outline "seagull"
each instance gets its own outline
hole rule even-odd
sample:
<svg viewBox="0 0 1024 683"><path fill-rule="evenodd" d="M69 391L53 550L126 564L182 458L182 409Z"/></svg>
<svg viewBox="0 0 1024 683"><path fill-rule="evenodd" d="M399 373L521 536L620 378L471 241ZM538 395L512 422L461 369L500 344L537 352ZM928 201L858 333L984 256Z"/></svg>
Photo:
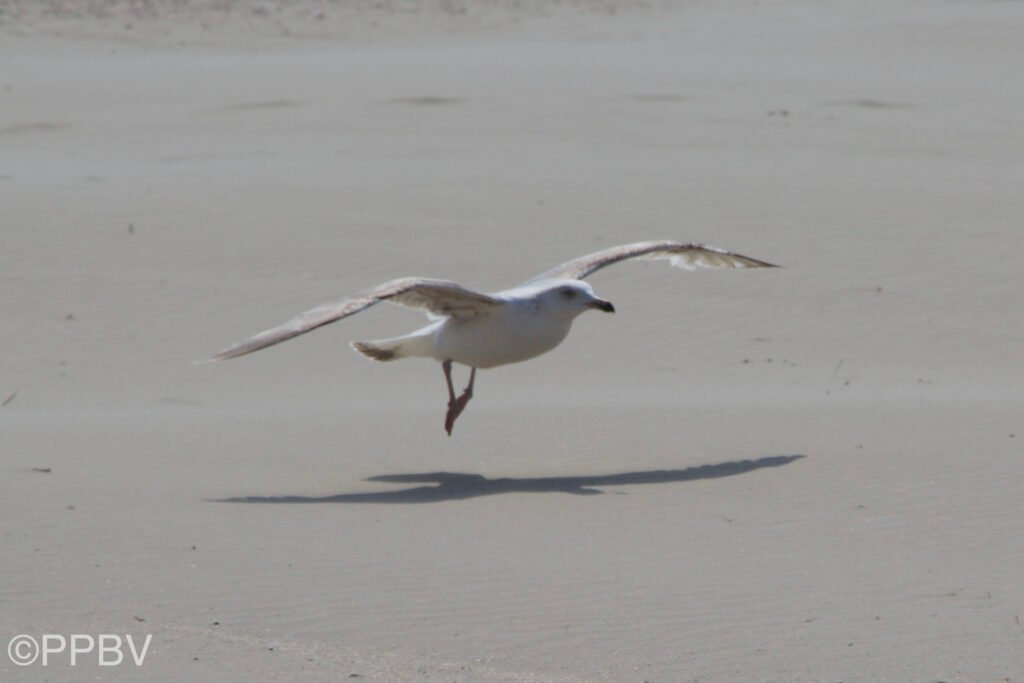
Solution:
<svg viewBox="0 0 1024 683"><path fill-rule="evenodd" d="M706 269L778 267L773 264L707 245L672 241L646 241L608 248L565 262L515 287L493 293L480 293L452 281L419 277L397 278L334 303L324 304L300 314L285 323L230 346L208 360L219 361L241 356L279 343L350 316L383 301L426 310L430 324L407 335L387 339L352 342L351 347L374 361L387 362L410 357L433 358L441 363L449 396L444 428L450 437L455 422L472 398L476 371L528 360L554 349L565 339L575 318L589 309L615 313L613 303L598 297L584 278L602 268L629 259L668 260L672 266L689 270ZM460 395L456 396L451 374L453 362L470 367L469 382Z"/></svg>

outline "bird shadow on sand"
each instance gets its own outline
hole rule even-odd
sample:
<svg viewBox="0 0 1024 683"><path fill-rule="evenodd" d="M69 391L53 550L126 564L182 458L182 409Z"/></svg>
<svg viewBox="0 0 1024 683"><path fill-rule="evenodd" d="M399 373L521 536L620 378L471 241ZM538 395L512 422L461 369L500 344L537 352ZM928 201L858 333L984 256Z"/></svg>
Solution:
<svg viewBox="0 0 1024 683"><path fill-rule="evenodd" d="M604 475L490 479L478 474L440 472L370 476L366 481L400 484L432 484L396 490L344 493L320 497L292 496L255 496L220 499L212 502L249 503L428 503L458 500L505 493L565 493L579 495L596 495L604 492L594 487L628 486L646 484L659 484L719 478L739 475L763 468L784 466L806 456L800 455L764 457L752 460L738 460L671 470L654 470Z"/></svg>

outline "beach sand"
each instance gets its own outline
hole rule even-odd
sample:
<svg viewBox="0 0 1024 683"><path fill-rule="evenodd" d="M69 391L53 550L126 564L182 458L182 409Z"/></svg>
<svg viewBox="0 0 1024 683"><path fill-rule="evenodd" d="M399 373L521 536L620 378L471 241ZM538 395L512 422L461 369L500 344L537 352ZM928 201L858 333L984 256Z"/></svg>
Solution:
<svg viewBox="0 0 1024 683"><path fill-rule="evenodd" d="M0 340L0 535L0 641L22 634L153 634L144 665L99 666L94 655L20 667L0 656L0 681L610 681L691 682L1024 681L1024 317L1022 268L1024 7L1010 2L784 2L521 3L508 10L467 3L91 3L1 3L0 22ZM582 316L562 347L529 363L483 372L451 439L442 431L446 392L435 362L367 363L347 342L393 336L423 324L419 313L386 305L257 355L214 365L191 364L305 309L398 276L441 276L487 292L507 287L566 259L607 246L656 237L706 242L783 265L785 269L686 273L659 263L620 264L589 279L619 313Z"/></svg>

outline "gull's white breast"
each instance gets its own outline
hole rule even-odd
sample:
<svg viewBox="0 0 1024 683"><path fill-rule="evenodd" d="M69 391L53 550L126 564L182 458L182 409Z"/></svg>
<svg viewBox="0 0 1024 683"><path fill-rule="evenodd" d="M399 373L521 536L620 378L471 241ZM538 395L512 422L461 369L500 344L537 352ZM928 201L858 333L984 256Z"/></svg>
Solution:
<svg viewBox="0 0 1024 683"><path fill-rule="evenodd" d="M570 330L572 318L547 314L536 300L512 299L490 314L473 320L457 320L449 317L437 330L434 336L434 357L440 360L450 359L454 362L477 368L487 368L524 361L542 354L554 348L564 340Z"/></svg>

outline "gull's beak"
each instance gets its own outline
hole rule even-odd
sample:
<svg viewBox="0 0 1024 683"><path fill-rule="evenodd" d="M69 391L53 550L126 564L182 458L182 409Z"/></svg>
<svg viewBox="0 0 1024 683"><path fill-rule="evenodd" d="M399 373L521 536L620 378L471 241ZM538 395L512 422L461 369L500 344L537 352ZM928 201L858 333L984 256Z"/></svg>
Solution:
<svg viewBox="0 0 1024 683"><path fill-rule="evenodd" d="M598 309L607 313L614 313L615 309L612 303L608 301L600 299L596 299L589 303L589 307Z"/></svg>

